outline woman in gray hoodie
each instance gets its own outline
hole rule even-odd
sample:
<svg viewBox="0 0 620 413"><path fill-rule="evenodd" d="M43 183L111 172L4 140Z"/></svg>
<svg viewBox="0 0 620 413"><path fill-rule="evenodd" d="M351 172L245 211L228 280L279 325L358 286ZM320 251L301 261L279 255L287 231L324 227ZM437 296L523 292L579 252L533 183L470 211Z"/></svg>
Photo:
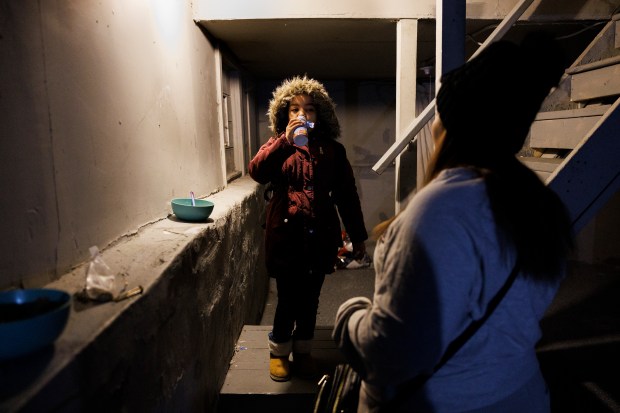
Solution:
<svg viewBox="0 0 620 413"><path fill-rule="evenodd" d="M535 346L541 335L539 321L553 298L563 276L566 256L572 243L569 218L559 197L516 157L545 96L557 84L564 69L562 56L555 42L543 34L525 38L522 46L507 42L495 42L469 62L443 76L437 99L435 121L432 128L435 150L428 172L428 182L380 236L375 249L376 282L373 302L363 297L350 299L339 308L333 337L363 380L357 412L510 413L549 413L549 396L537 360Z"/></svg>

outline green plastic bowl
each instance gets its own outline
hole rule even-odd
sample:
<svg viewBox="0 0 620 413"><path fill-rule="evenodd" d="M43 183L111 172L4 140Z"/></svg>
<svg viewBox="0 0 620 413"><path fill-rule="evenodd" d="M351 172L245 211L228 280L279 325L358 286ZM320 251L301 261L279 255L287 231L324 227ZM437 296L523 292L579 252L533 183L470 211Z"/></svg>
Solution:
<svg viewBox="0 0 620 413"><path fill-rule="evenodd" d="M52 343L60 336L66 325L69 317L71 305L71 295L61 290L43 289L23 289L0 292L0 360L8 360L29 354Z"/></svg>
<svg viewBox="0 0 620 413"><path fill-rule="evenodd" d="M172 210L176 217L184 221L190 221L195 222L204 221L208 219L212 212L214 207L214 203L207 200L195 199L195 207L192 203L192 198L176 198L171 201Z"/></svg>

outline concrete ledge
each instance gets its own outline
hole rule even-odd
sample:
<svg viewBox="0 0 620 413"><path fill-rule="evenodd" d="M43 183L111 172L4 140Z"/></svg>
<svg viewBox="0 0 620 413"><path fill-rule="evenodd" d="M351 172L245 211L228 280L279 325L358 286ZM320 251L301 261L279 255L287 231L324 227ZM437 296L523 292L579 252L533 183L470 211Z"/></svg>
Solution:
<svg viewBox="0 0 620 413"><path fill-rule="evenodd" d="M152 412L189 411L213 411L243 324L259 322L270 283L263 264L263 231L260 225L265 205L260 187L247 177L234 182L225 190L208 198L216 204L209 222L200 224L179 222L172 216L140 229L136 234L126 237L102 252L103 258L114 271L123 273L129 288L142 285L144 294L123 301L86 305L75 300L67 327L55 344L32 355L0 364L0 412L44 412L51 411L76 412L147 411ZM82 265L48 286L74 293L84 288L86 266Z"/></svg>

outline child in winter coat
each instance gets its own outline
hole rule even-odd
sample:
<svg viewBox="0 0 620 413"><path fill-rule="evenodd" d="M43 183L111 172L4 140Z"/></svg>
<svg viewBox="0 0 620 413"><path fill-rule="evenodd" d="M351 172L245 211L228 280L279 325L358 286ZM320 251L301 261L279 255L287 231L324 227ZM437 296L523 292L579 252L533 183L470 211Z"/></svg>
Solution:
<svg viewBox="0 0 620 413"><path fill-rule="evenodd" d="M304 377L312 377L316 373L311 351L320 293L325 275L333 272L338 250L342 243L340 218L353 243L354 257L364 256L367 235L353 173L343 145L336 141L340 134L340 126L335 113L335 105L322 84L305 76L285 80L274 92L269 107L268 115L273 136L261 147L249 165L249 172L253 179L262 184L269 184L272 193L267 209L265 243L267 268L271 277L276 279L278 301L272 330L269 334L270 364L270 377L276 381L285 381L291 378L290 352L293 353L293 367L295 374Z"/></svg>

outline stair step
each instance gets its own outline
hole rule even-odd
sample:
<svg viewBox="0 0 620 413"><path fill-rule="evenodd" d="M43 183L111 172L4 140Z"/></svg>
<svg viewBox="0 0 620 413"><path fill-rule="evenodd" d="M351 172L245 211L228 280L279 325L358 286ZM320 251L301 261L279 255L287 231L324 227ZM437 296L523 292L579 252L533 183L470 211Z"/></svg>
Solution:
<svg viewBox="0 0 620 413"><path fill-rule="evenodd" d="M261 412L286 412L291 411L303 413L312 411L318 381L323 374L332 374L336 364L344 361L342 355L331 338L332 327L316 327L312 353L315 359L319 373L316 379L305 380L293 376L289 382L275 382L269 378L269 355L267 334L272 330L271 326L262 326L246 325L242 329L230 367L221 390L217 409L218 413Z"/></svg>
<svg viewBox="0 0 620 413"><path fill-rule="evenodd" d="M561 163L564 160L560 158L551 158L529 157L520 157L519 159L531 169L536 171L547 172L553 172Z"/></svg>
<svg viewBox="0 0 620 413"><path fill-rule="evenodd" d="M571 101L576 102L580 102L612 96L620 95L620 57L617 56L589 64L592 68L586 67L587 70L578 72L572 75L571 84Z"/></svg>
<svg viewBox="0 0 620 413"><path fill-rule="evenodd" d="M616 55L618 56L614 56L596 61L581 65L572 67L566 70L567 74L573 75L606 67L615 65L620 63L620 55Z"/></svg>
<svg viewBox="0 0 620 413"><path fill-rule="evenodd" d="M547 179L560 164L562 163L563 159L559 158L551 158L529 157L519 157L518 159L527 166L531 169L538 175L541 180L546 181Z"/></svg>
<svg viewBox="0 0 620 413"><path fill-rule="evenodd" d="M598 121L603 114L609 109L611 105L597 105L578 109L544 112L539 113L531 127L530 134L530 147L538 148L574 149Z"/></svg>

